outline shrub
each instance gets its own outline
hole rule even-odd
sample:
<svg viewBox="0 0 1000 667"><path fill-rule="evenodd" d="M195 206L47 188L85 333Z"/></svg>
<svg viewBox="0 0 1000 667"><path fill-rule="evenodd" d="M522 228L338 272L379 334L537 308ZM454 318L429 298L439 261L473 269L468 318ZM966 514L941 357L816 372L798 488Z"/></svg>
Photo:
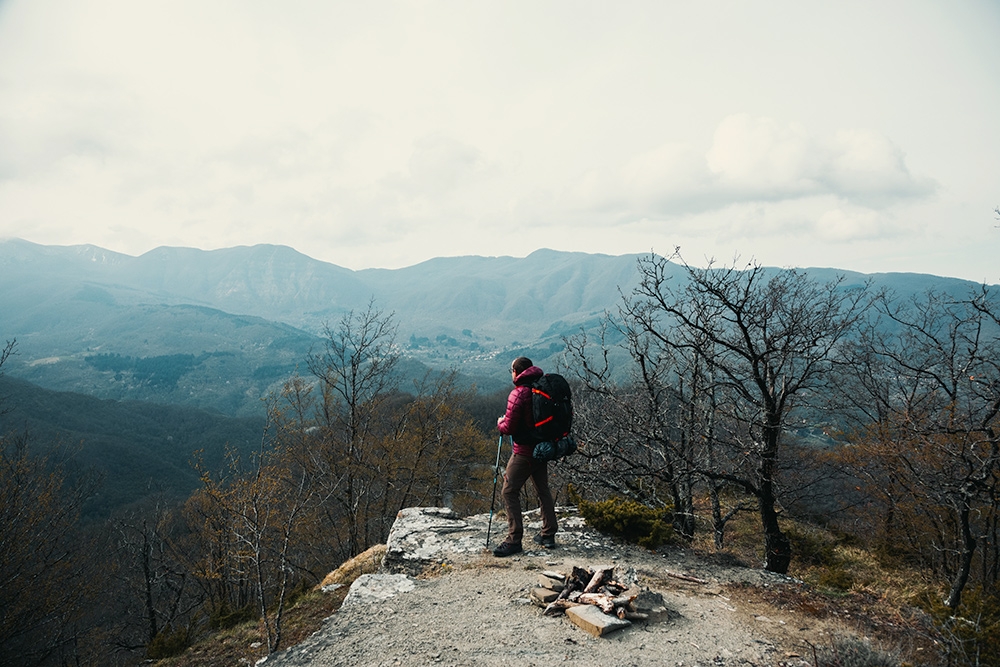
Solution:
<svg viewBox="0 0 1000 667"><path fill-rule="evenodd" d="M173 630L169 625L160 631L154 638L147 648L147 654L150 659L157 660L177 655L182 652L190 646L190 636L187 628L181 628L177 630Z"/></svg>
<svg viewBox="0 0 1000 667"><path fill-rule="evenodd" d="M832 640L830 646L818 649L816 653L816 667L898 667L900 663L900 657L894 653L882 651L873 647L870 641L853 636L841 635L835 635Z"/></svg>
<svg viewBox="0 0 1000 667"><path fill-rule="evenodd" d="M964 592L960 608L954 613L943 602L939 591L924 591L915 598L916 604L930 614L947 647L951 664L966 665L996 664L1000 657L1000 596L986 592L980 587L969 587Z"/></svg>
<svg viewBox="0 0 1000 667"><path fill-rule="evenodd" d="M819 586L829 589L834 589L844 591L850 590L854 584L854 576L840 564L833 564L824 568L820 574L818 580Z"/></svg>
<svg viewBox="0 0 1000 667"><path fill-rule="evenodd" d="M611 498L603 501L591 502L583 499L570 488L570 496L578 506L580 512L589 525L600 531L618 536L630 542L653 550L671 538L672 532L671 513L669 508L656 509L641 504L635 501L621 498Z"/></svg>
<svg viewBox="0 0 1000 667"><path fill-rule="evenodd" d="M805 568L815 568L814 573L816 583L823 588L842 591L850 590L855 583L854 577L846 567L844 561L837 553L837 546L840 541L832 538L824 532L816 531L800 525L793 525L787 527L786 534L791 542L793 555L797 564Z"/></svg>
<svg viewBox="0 0 1000 667"><path fill-rule="evenodd" d="M378 571L384 558L387 548L383 543L372 547L342 564L335 570L326 575L319 587L337 584L349 585L361 575L374 573Z"/></svg>

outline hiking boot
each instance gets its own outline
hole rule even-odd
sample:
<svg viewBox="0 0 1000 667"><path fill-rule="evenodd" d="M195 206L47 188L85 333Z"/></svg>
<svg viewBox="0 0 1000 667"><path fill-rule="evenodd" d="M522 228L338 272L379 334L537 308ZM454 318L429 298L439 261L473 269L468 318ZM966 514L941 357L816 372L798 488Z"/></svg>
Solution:
<svg viewBox="0 0 1000 667"><path fill-rule="evenodd" d="M543 536L540 534L538 534L533 537L533 541L538 544L547 549L552 549L556 547L554 536Z"/></svg>
<svg viewBox="0 0 1000 667"><path fill-rule="evenodd" d="M516 543L505 541L493 550L494 557L506 557L518 553L522 551L522 547L520 543Z"/></svg>

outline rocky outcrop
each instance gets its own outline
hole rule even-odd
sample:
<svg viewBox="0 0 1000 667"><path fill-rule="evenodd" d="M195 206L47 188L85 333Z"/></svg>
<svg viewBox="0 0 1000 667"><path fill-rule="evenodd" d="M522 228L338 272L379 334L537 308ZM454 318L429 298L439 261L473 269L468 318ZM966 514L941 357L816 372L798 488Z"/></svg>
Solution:
<svg viewBox="0 0 1000 667"><path fill-rule="evenodd" d="M406 508L399 512L387 539L387 550L383 563L383 570L389 573L417 575L429 566L451 562L458 554L474 554L484 550L487 525L482 525L482 515L462 519L451 508L424 507Z"/></svg>
<svg viewBox="0 0 1000 667"><path fill-rule="evenodd" d="M556 549L538 548L530 539L542 524L537 511L525 513L525 551L509 558L495 558L486 548L489 514L461 518L447 508L410 508L399 513L390 535L381 572L357 577L342 607L325 621L323 628L298 644L265 659L267 667L352 667L362 665L442 664L473 667L506 667L512 664L636 665L703 664L743 666L808 665L781 647L807 639L815 644L826 630L811 620L784 619L784 611L739 603L724 585L737 582L764 587L786 580L758 570L720 565L680 545L665 545L654 552L621 542L588 528L573 508L560 508ZM582 607L572 615L545 615L532 593L543 575L570 571L575 567L616 569L616 580L629 586L635 611L647 618L616 630L615 622ZM494 516L491 528L492 546L502 541L507 523Z"/></svg>

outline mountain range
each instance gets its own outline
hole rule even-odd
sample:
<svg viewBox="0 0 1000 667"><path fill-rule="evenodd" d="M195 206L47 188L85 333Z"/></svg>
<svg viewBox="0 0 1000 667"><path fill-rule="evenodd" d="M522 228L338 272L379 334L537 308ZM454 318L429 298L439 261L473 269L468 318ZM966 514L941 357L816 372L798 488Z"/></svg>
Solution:
<svg viewBox="0 0 1000 667"><path fill-rule="evenodd" d="M562 337L596 325L638 283L638 255L618 256L539 250L524 258L476 256L437 258L407 268L352 270L316 260L285 246L261 245L208 251L164 246L135 257L92 246L44 246L13 238L0 242L0 341L17 339L17 353L4 367L5 373L53 390L74 391L99 397L189 405L231 415L260 414L260 398L297 370L303 373L309 352L321 350L324 326L334 327L346 313L366 310L369 304L393 316L406 379L417 379L430 369L456 369L467 382L489 391L507 385L506 366L511 356L526 354L542 364L562 349ZM821 281L843 274L849 286L870 280L905 294L929 289L965 294L974 283L922 274L862 274L829 269L806 270Z"/></svg>

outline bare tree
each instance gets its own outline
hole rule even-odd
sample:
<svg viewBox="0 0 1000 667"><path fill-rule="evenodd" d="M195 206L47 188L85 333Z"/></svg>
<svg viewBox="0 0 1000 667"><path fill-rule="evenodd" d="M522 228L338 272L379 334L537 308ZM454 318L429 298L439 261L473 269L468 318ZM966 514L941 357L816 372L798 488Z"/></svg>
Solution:
<svg viewBox="0 0 1000 667"><path fill-rule="evenodd" d="M163 632L186 632L190 626L192 614L205 602L205 596L195 587L195 578L185 553L180 553L171 534L179 528L175 513L158 501L147 510L134 510L109 522L112 541L109 565L112 574L111 589L106 594L114 600L117 617L113 619L115 650L128 652L144 650Z"/></svg>
<svg viewBox="0 0 1000 667"><path fill-rule="evenodd" d="M344 559L360 553L371 544L372 527L369 520L376 520L376 532L381 532L381 523L388 519L371 510L378 507L381 500L379 488L370 484L373 463L369 458L382 434L382 406L399 384L394 371L399 357L395 344L396 328L391 314L385 314L371 301L364 312L350 312L344 315L336 328L325 326L324 350L308 358L308 370L319 382L321 392L317 402L319 439L310 455L318 482L323 486L331 525L343 524L348 532Z"/></svg>
<svg viewBox="0 0 1000 667"><path fill-rule="evenodd" d="M4 374L2 370L3 366L16 351L16 339L11 340L7 340L2 348L0 348L0 378ZM4 405L7 397L0 395L0 416L1 416L10 410Z"/></svg>
<svg viewBox="0 0 1000 667"><path fill-rule="evenodd" d="M584 332L565 339L570 368L582 385L575 410L579 432L587 435L582 455L571 462L577 480L587 480L591 485L651 506L665 506L669 500L674 531L688 541L694 537L693 494L694 482L688 449L692 441L683 427L683 413L677 377L679 362L673 350L661 345L644 330L632 311L633 304L626 300L616 317L607 317L600 331L593 337ZM611 357L621 357L620 351L627 355L616 363ZM628 373L619 372L622 365L628 366Z"/></svg>
<svg viewBox="0 0 1000 667"><path fill-rule="evenodd" d="M865 328L852 364L853 381L845 395L857 420L864 426L851 458L883 508L884 539L895 541L897 532L952 581L945 604L956 610L969 580L978 543L995 543L998 507L997 484L1000 471L1000 336L996 295L986 287L964 300L931 291L904 301L885 293L877 300L877 316ZM1000 567L995 553L991 571Z"/></svg>
<svg viewBox="0 0 1000 667"><path fill-rule="evenodd" d="M37 665L71 661L85 606L93 592L90 588L93 573L85 568L88 545L76 529L80 508L94 486L94 480L86 480L73 484L66 483L62 466L51 456L32 454L29 450L30 439L26 433L0 434L0 610L0 652L6 665Z"/></svg>
<svg viewBox="0 0 1000 667"><path fill-rule="evenodd" d="M269 420L262 437L260 449L247 469L235 455L230 456L229 474L226 478L217 480L203 474L207 496L223 511L232 551L225 557L235 564L233 571L250 582L269 653L277 651L282 645L284 613L288 595L298 573L294 545L295 534L315 494L314 478L308 470L297 465L279 440L274 441L269 430L274 421Z"/></svg>
<svg viewBox="0 0 1000 667"><path fill-rule="evenodd" d="M791 559L790 543L778 522L778 474L783 436L793 412L810 398L828 389L832 380L831 371L839 349L867 306L868 286L850 290L843 289L843 279L822 284L795 270L769 271L752 261L743 268L690 267L677 253L673 257L683 263L684 282L673 282L674 268L668 258L652 255L640 260L641 281L631 299L630 311L648 334L664 346L700 359L711 370L712 386L710 392L714 406L713 440L728 447L729 455L714 468L699 467L705 478L733 483L756 498L764 539L764 567L771 571L786 573Z"/></svg>

